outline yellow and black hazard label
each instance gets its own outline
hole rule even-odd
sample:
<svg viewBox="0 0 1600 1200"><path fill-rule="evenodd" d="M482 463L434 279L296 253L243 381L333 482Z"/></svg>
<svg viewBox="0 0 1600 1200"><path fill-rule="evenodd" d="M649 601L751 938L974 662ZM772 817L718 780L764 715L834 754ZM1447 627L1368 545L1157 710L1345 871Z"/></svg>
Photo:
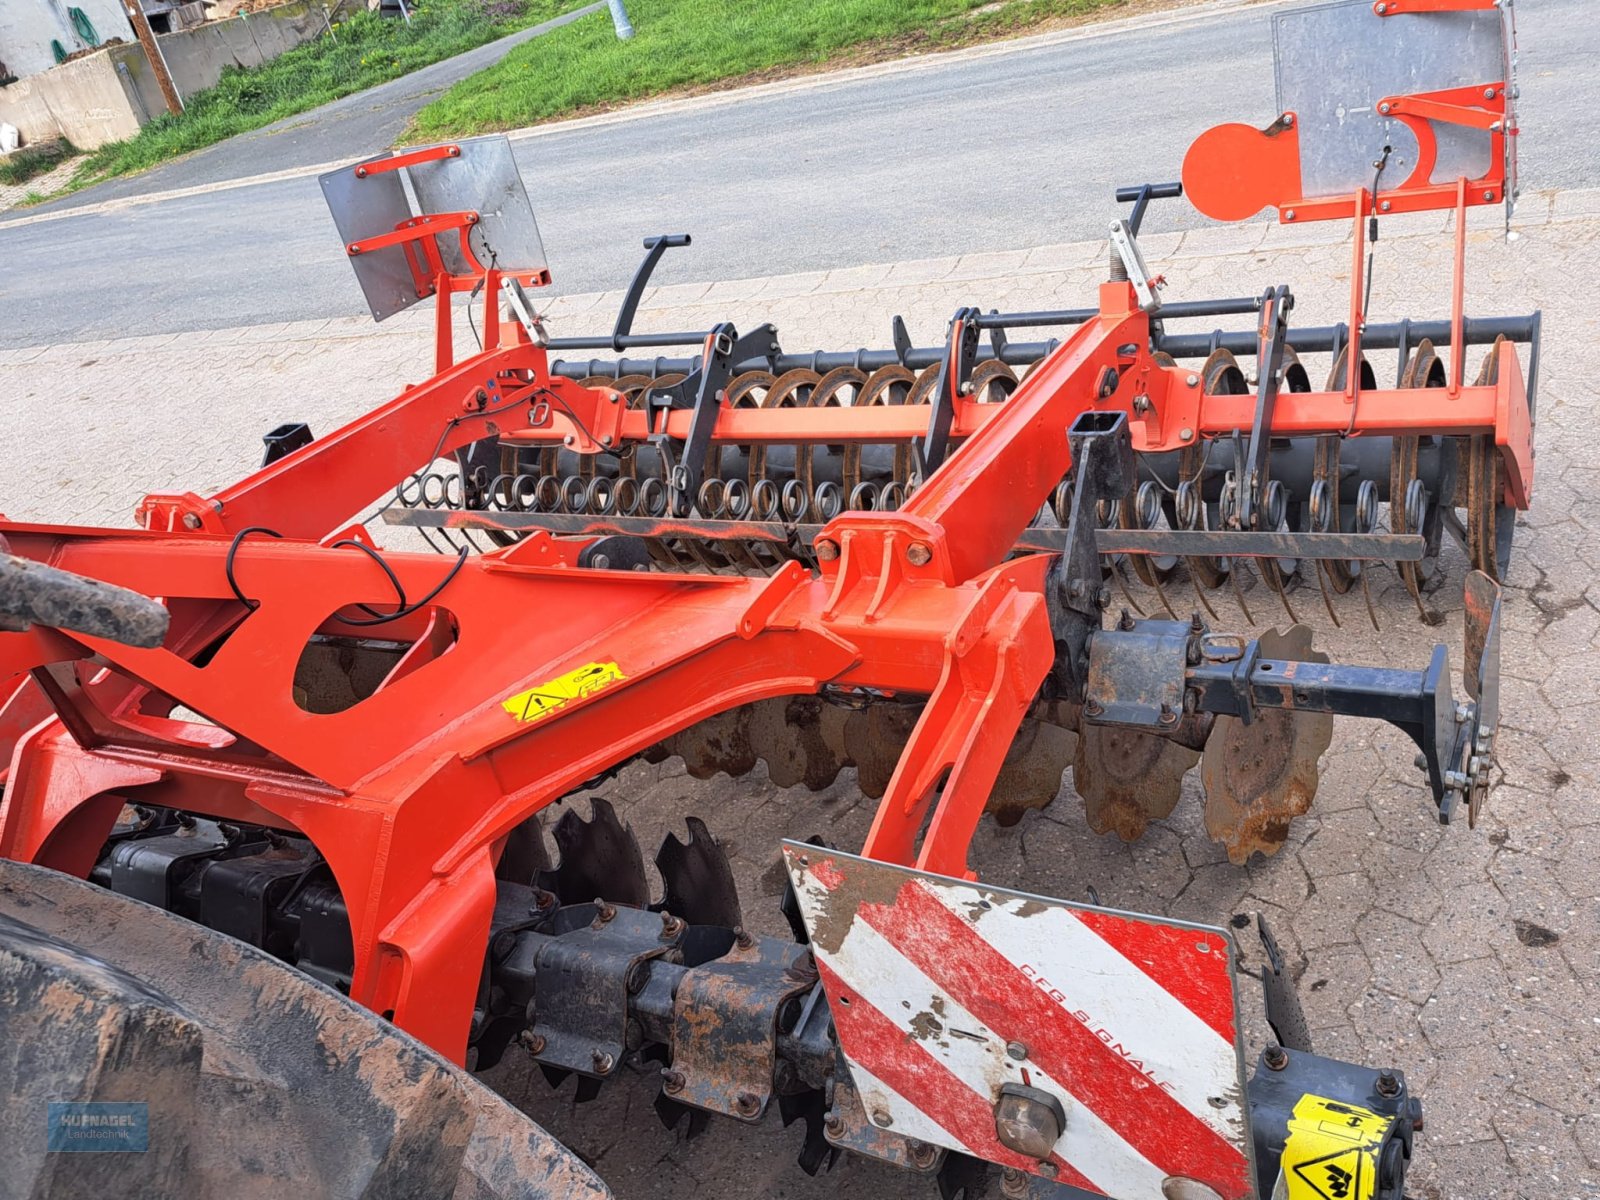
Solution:
<svg viewBox="0 0 1600 1200"><path fill-rule="evenodd" d="M575 701L594 694L626 678L616 662L592 662L511 697L503 702L504 709L516 720L527 723L539 721Z"/></svg>
<svg viewBox="0 0 1600 1200"><path fill-rule="evenodd" d="M1394 1119L1360 1107L1309 1094L1303 1096L1294 1108L1280 1165L1283 1193L1289 1200L1371 1200L1377 1190L1379 1153Z"/></svg>

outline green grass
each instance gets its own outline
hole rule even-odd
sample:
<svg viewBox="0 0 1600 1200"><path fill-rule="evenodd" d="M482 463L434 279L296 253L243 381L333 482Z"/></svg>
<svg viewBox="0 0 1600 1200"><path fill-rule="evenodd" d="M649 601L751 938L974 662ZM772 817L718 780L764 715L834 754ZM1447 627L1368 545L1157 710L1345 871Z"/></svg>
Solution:
<svg viewBox="0 0 1600 1200"><path fill-rule="evenodd" d="M337 25L337 42L325 34L255 69L228 68L214 88L186 97L186 110L178 116L164 115L142 128L135 138L106 145L87 156L66 190L75 190L106 179L143 170L175 156L194 151L405 74L578 6L583 0L422 0L414 5L412 22L381 18L363 6Z"/></svg>
<svg viewBox="0 0 1600 1200"><path fill-rule="evenodd" d="M1121 4L1122 0L719 0L627 0L635 38L619 43L605 15L594 15L517 48L497 64L466 79L420 111L406 137L421 140L520 126L669 92L834 61L873 61L915 51L946 49L1016 33L1055 18L1079 16Z"/></svg>
<svg viewBox="0 0 1600 1200"><path fill-rule="evenodd" d="M62 138L21 147L8 155L0 155L0 184L17 186L37 176L49 172L76 153L75 148Z"/></svg>

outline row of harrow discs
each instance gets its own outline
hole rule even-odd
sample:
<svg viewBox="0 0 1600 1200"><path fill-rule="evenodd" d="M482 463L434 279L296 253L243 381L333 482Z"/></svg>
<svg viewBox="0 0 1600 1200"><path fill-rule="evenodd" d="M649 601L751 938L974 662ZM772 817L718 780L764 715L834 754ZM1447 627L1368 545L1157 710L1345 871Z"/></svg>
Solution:
<svg viewBox="0 0 1600 1200"><path fill-rule="evenodd" d="M1494 435L1303 436L1271 438L1256 516L1241 529L1236 465L1248 461L1242 433L1200 437L1186 428L1181 451L1137 454L1134 487L1094 506L1107 588L1117 587L1126 610L1184 620L1202 608L1216 621L1211 595L1227 589L1252 625L1250 562L1294 628L1262 637L1263 654L1320 662L1296 608L1295 592L1314 583L1335 626L1340 623L1335 597L1359 587L1374 628L1379 624L1369 567L1393 546L1391 564L1426 622L1439 621L1423 599L1445 579L1441 561L1448 540L1459 544L1471 567L1501 580L1509 563L1513 522ZM681 449L665 439L630 439L594 454L512 430L459 454L457 469L431 468L403 480L383 515L389 523L414 526L439 550L481 535L505 545L535 530L593 537L583 565L635 570L768 576L796 559L812 570L839 550L820 533L841 511L896 511L933 475L957 439L928 436L879 441L714 442L706 446L692 489L684 489ZM1272 711L1247 730L1233 718L1185 718L1181 728L1158 733L1085 722L1079 707L1040 695L1008 755L989 809L1004 824L1052 801L1069 766L1092 828L1134 840L1179 803L1184 775L1201 764L1207 828L1236 861L1277 850L1316 792L1318 759L1331 742L1331 715L1313 712ZM1081 324L1092 311L1001 313L957 312L946 347L915 348L895 317L892 350L786 355L766 325L734 344L762 352L727 366L717 406L721 411L917 407L936 414L945 383L973 405L1003 405L1059 342L1013 342L1007 328ZM866 795L880 797L923 708L920 698L824 695L760 701L711 717L655 746L651 756L681 755L694 776L745 775L763 760L774 783L822 789L849 766ZM1260 331L1174 333L1175 321L1271 311L1272 291L1260 297L1165 305L1152 329L1157 362L1198 362L1194 379L1206 396L1251 396L1259 386ZM552 374L618 392L630 411L647 413L693 394L707 367L701 358L553 360ZM1365 352L1390 351L1398 389L1448 389L1450 323L1405 321L1362 330L1361 389L1377 388L1378 368ZM1310 355L1328 357L1327 393L1346 388L1349 329L1343 326L1291 330L1281 352L1281 389L1290 394L1313 391ZM1527 344L1530 412L1536 385L1540 316L1463 321L1478 386L1493 385L1505 342ZM1075 481L1069 472L1016 544L1017 553L1060 550L1066 542ZM631 334L626 316L609 337L551 339L549 352L668 345L702 335ZM1347 535L1351 557L1299 557L1300 534ZM1205 553L1216 534L1258 534L1253 554ZM1181 553L1117 538L1120 530L1141 538L1190 535ZM631 314L648 273L649 258L623 311Z"/></svg>

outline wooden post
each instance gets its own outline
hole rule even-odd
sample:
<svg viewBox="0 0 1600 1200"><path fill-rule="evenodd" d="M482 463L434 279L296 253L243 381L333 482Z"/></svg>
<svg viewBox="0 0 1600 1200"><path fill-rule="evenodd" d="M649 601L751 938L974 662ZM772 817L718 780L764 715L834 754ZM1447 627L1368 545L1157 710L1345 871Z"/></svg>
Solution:
<svg viewBox="0 0 1600 1200"><path fill-rule="evenodd" d="M123 0L126 14L138 38L164 97L169 112L176 116L184 111L183 101L178 93L157 40L142 7L141 0Z"/></svg>

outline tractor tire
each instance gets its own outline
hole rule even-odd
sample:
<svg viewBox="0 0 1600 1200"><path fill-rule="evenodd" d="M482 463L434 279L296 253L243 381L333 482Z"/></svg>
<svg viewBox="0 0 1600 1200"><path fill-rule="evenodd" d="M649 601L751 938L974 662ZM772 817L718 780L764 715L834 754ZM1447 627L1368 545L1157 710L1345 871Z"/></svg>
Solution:
<svg viewBox="0 0 1600 1200"><path fill-rule="evenodd" d="M611 1193L575 1155L470 1075L375 1014L249 945L67 875L0 860L0 1200L81 1197L318 1197L438 1200L606 1200ZM49 1149L49 1124L64 1121L59 1105L88 1102L142 1106L144 1151L71 1152L102 1147L80 1139L70 1148Z"/></svg>

